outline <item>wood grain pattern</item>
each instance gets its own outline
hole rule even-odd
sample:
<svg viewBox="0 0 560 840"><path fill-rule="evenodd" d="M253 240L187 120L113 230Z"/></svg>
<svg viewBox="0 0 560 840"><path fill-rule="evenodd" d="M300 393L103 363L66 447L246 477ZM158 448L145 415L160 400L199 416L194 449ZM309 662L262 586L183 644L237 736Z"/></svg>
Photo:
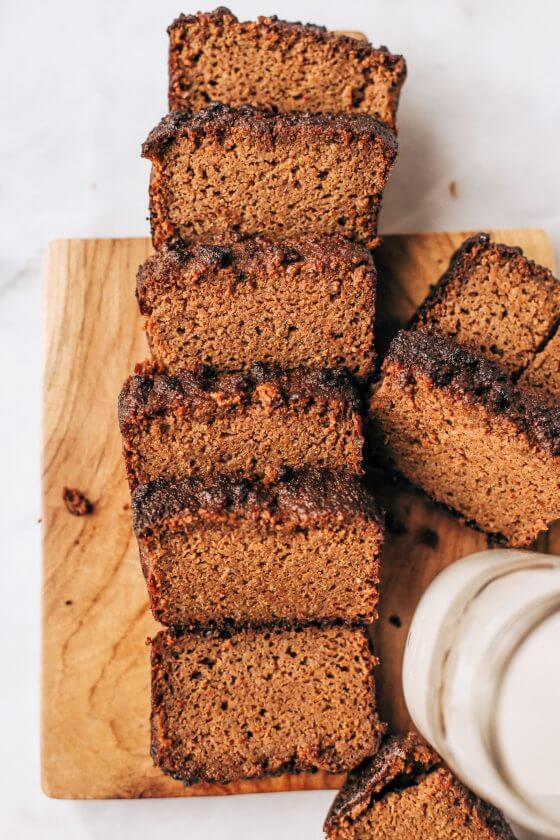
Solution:
<svg viewBox="0 0 560 840"><path fill-rule="evenodd" d="M148 239L58 241L51 245L46 258L47 352L44 379L44 423L43 518L44 542L42 734L42 773L45 793L62 798L165 797L338 787L341 777L325 775L288 776L224 786L199 785L188 789L154 769L149 754L149 662L145 639L158 629L151 619L131 525L128 491L121 461L115 402L122 383L136 362L146 357L147 348L134 298L135 270L151 251ZM409 490L401 491L392 486L382 489L395 518L407 531L389 535L383 559L383 587L379 620L373 628L375 644L383 663L377 673L382 714L397 730L409 725L400 689L400 663L409 620L421 592L439 570L458 557L485 546L485 539ZM380 272L379 311L384 313L379 328L383 340L409 317L466 233L388 236L376 256ZM528 255L553 268L551 241L541 231L496 231L497 239L522 246ZM82 489L96 506L93 515L78 518L68 514L61 496L64 485ZM554 530L539 546L560 552L560 533ZM435 547L432 532L439 536Z"/></svg>

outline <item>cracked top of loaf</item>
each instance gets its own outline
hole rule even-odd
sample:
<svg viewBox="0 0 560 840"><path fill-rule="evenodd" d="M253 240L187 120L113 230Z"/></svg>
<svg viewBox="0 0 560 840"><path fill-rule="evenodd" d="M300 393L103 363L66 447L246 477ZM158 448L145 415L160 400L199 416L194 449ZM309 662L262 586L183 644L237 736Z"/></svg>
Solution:
<svg viewBox="0 0 560 840"><path fill-rule="evenodd" d="M370 140L379 139L384 146L386 159L392 163L397 155L397 142L395 134L386 124L372 116L361 113L337 113L279 112L273 108L246 105L236 108L219 103L215 103L199 112L178 111L167 114L151 132L142 146L142 156L151 160L160 160L173 142L182 137L187 137L196 143L207 137L221 144L226 134L234 133L238 137L245 137L253 140L258 136L259 140L290 143L295 136L318 137L323 141L351 144L361 139Z"/></svg>
<svg viewBox="0 0 560 840"><path fill-rule="evenodd" d="M391 53L386 46L375 47L367 41L353 37L349 35L329 30L325 27L310 23L290 22L281 19L276 16L259 16L256 21L240 22L238 18L226 7L221 6L210 12L199 12L195 14L180 14L170 25L167 30L170 35L195 24L210 25L220 23L225 19L229 19L231 23L240 23L245 26L249 26L256 30L261 29L280 35L287 33L305 39L329 43L346 50L350 53L361 55L367 55L373 53L381 55L385 64L389 67L399 69L402 74L406 74L406 66L402 55Z"/></svg>
<svg viewBox="0 0 560 840"><path fill-rule="evenodd" d="M154 416L171 409L183 407L200 407L216 413L221 410L259 400L271 405L297 404L302 406L316 402L329 403L343 403L352 411L359 411L361 405L358 393L350 375L344 368L337 369L325 368L319 369L301 368L285 371L274 365L255 363L247 373L227 373L205 368L195 372L184 371L171 375L149 363L138 365L135 374L126 381L119 397L119 420L121 429L139 415Z"/></svg>
<svg viewBox="0 0 560 840"><path fill-rule="evenodd" d="M227 243L222 236L219 244L181 243L164 246L146 260L140 267L137 274L136 293L142 315L149 315L152 309L153 297L164 290L173 288L178 280L183 284L200 284L223 268L229 268L239 282L245 282L257 272L265 276L285 270L291 265L301 265L307 262L316 263L320 266L349 272L363 264L375 275L375 269L370 251L359 243L353 242L338 234L309 234L279 242L263 235L253 235L243 236L231 231Z"/></svg>
<svg viewBox="0 0 560 840"><path fill-rule="evenodd" d="M303 527L335 519L341 522L353 520L359 517L370 519L382 526L382 517L375 500L358 477L348 472L309 467L293 472L287 470L282 478L272 485L260 480L234 479L224 476L209 479L190 477L174 483L156 480L137 488L132 495L133 524L137 537L165 520L184 515L199 519L202 515L207 523L238 516L268 525L290 522Z"/></svg>

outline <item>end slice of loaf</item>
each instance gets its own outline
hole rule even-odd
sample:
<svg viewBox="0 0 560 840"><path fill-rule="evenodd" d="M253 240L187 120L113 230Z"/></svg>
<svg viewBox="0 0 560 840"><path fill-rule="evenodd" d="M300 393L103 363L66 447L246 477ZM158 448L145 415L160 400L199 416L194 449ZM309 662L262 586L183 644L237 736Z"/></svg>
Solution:
<svg viewBox="0 0 560 840"><path fill-rule="evenodd" d="M501 812L469 791L443 764L439 756L413 732L403 736L388 737L375 756L349 775L343 787L336 797L326 819L324 828L327 840L357 840L361 838L378 838L382 840L401 840L405 838L431 838L444 840L514 840L514 836Z"/></svg>
<svg viewBox="0 0 560 840"><path fill-rule="evenodd" d="M556 329L560 318L560 283L548 269L525 257L521 249L493 242L487 234L479 234L465 241L453 256L449 267L420 308L412 323L413 328L448 335L458 343L496 363L514 377L533 365L535 357L545 346ZM524 380L529 384L532 376L528 373Z"/></svg>
<svg viewBox="0 0 560 840"><path fill-rule="evenodd" d="M375 363L374 337L376 274L369 250L340 236L300 236L281 244L259 236L223 245L165 248L148 259L138 273L137 296L141 312L146 316L146 330L153 358L173 374L183 369L196 370L205 365L228 371L247 371L255 361L275 364L287 370L299 367L334 368L345 367L361 381L372 374Z"/></svg>
<svg viewBox="0 0 560 840"><path fill-rule="evenodd" d="M178 637L163 631L152 641L152 754L155 764L166 773L188 784L201 781L222 783L280 773L322 770L335 773L347 771L376 751L384 730L376 711L373 658L364 629L312 626L299 628L248 630L222 635L184 633Z"/></svg>
<svg viewBox="0 0 560 840"><path fill-rule="evenodd" d="M136 488L132 497L134 524L154 617L165 625L208 626L255 625L287 621L324 621L369 622L374 618L378 592L380 550L383 539L383 524L375 501L355 474L309 468L287 475L274 484L247 480L235 481L224 476L186 479L176 483L158 481Z"/></svg>
<svg viewBox="0 0 560 840"><path fill-rule="evenodd" d="M377 243L377 219L383 190L397 151L395 135L386 125L365 114L278 113L270 109L245 106L237 109L217 104L197 113L177 112L167 115L151 133L143 146L143 156L151 160L150 209L153 242L157 249L164 243L212 238L217 242L231 230L246 234L263 233L278 239L286 239L303 233L324 234L338 233L373 248Z"/></svg>
<svg viewBox="0 0 560 840"><path fill-rule="evenodd" d="M385 453L394 468L436 500L452 509L484 531L514 546L528 545L560 515L560 408L547 406L531 393L515 386L507 375L495 365L459 346L451 339L415 331L399 333L392 343L384 361L380 378L371 391L370 410L374 431L385 445Z"/></svg>
<svg viewBox="0 0 560 840"><path fill-rule="evenodd" d="M201 110L213 101L239 107L246 103L275 106L282 111L359 111L376 117L394 127L400 92L406 77L406 65L402 56L392 54L384 47L374 48L370 43L328 31L322 27L285 22L275 17L260 17L255 21L241 22L228 10L222 7L212 12L180 16L169 28L169 110Z"/></svg>
<svg viewBox="0 0 560 840"><path fill-rule="evenodd" d="M123 453L131 489L158 478L174 481L193 475L219 473L238 477L274 479L285 467L298 468L313 465L361 473L363 441L360 398L346 371L298 369L289 372L256 363L247 374L213 373L206 369L198 373L180 372L174 375L161 372L149 365L140 366L135 374L126 381L119 398L119 419L123 443Z"/></svg>

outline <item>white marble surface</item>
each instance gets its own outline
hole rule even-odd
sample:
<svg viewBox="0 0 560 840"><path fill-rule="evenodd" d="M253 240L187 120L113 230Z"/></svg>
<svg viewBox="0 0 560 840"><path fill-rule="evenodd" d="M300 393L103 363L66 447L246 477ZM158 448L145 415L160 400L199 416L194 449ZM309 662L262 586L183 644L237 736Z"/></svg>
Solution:
<svg viewBox="0 0 560 840"><path fill-rule="evenodd" d="M0 506L0 585L4 636L0 649L2 748L0 767L0 836L19 838L153 838L164 835L197 838L320 838L322 821L332 796L326 792L195 800L84 803L52 801L42 795L39 782L38 737L40 545L39 536L41 317L41 255L49 239L70 236L146 235L147 164L139 158L139 144L165 110L166 26L178 12L212 8L216 3L181 4L180 0L49 0L2 0L0 7L0 62L2 85L0 208L1 252L0 297L0 338L3 363ZM560 132L559 55L560 4L554 0L423 0L381 0L237 2L233 9L244 18L267 12L366 32L370 38L406 55L410 71L400 110L401 154L386 196L382 225L384 231L536 226L547 229L560 249L560 169L557 150ZM457 182L457 198L448 192L451 180Z"/></svg>

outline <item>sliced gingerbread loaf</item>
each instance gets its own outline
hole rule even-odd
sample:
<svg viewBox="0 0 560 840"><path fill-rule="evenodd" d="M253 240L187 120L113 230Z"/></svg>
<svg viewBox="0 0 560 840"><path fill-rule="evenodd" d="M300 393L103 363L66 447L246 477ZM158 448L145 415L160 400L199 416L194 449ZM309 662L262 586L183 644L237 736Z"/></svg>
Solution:
<svg viewBox="0 0 560 840"><path fill-rule="evenodd" d="M391 54L385 47L375 48L367 42L328 31L322 27L285 22L275 17L259 17L256 21L240 22L229 10L222 7L212 12L180 16L169 28L169 110L201 110L213 101L235 106L247 104L276 106L281 111L341 112L360 111L377 117L394 127L400 92L406 76L406 65L402 56Z"/></svg>
<svg viewBox="0 0 560 840"><path fill-rule="evenodd" d="M377 754L348 776L346 783L336 797L325 822L324 830L328 840L412 840L417 837L435 840L514 840L514 836L501 812L469 791L443 764L439 756L413 733L403 736L392 736L386 739Z"/></svg>
<svg viewBox="0 0 560 840"><path fill-rule="evenodd" d="M375 662L364 630L345 627L309 627L248 629L229 634L161 633L152 641L152 754L155 764L166 773L189 785L199 780L220 783L281 773L322 770L335 773L347 771L375 752L384 731L376 710L373 668Z"/></svg>
<svg viewBox="0 0 560 840"><path fill-rule="evenodd" d="M366 379L373 371L375 362L374 339L376 273L369 250L340 236L301 236L280 244L259 236L220 246L197 245L189 248L165 248L148 259L138 273L137 296L141 312L146 316L146 332L154 359L174 373L184 369L195 370L205 365L224 370L247 371L255 361L276 364L287 370L298 367L345 367L359 379Z"/></svg>
<svg viewBox="0 0 560 840"><path fill-rule="evenodd" d="M530 392L517 387L503 371L491 362L457 345L453 340L419 331L402 331L393 341L384 361L380 378L373 388L370 403L373 432L384 444L384 453L394 468L433 497L485 531L515 546L528 545L560 515L560 407L547 406Z"/></svg>
<svg viewBox="0 0 560 840"><path fill-rule="evenodd" d="M516 376L526 369L525 381L530 384L531 378L530 372L536 355L543 350L560 322L560 283L548 269L526 258L520 248L492 242L487 234L479 234L465 241L452 258L449 267L420 308L412 323L413 328L444 334L452 337L458 343L498 364L509 373Z"/></svg>
<svg viewBox="0 0 560 840"><path fill-rule="evenodd" d="M344 114L278 113L271 109L244 106L238 109L216 104L200 112L174 112L165 117L151 133L143 146L143 156L151 160L150 209L152 236L155 247L179 241L190 242L202 239L218 242L231 230L247 234L262 233L285 240L303 233L324 234L338 233L373 247L377 242L377 219L383 190L397 151L396 139L392 131L384 124L365 114Z"/></svg>
<svg viewBox="0 0 560 840"><path fill-rule="evenodd" d="M138 367L136 374L127 380L119 397L119 417L126 468L131 489L155 479L178 480L193 475L217 473L240 477L273 479L286 467L299 468L313 464L319 467L343 468L361 474L363 441L360 399L349 375L342 369L311 370L302 368L289 372L256 363L247 374L214 373L207 369L197 373L181 372L171 376L148 365Z"/></svg>
<svg viewBox="0 0 560 840"><path fill-rule="evenodd" d="M383 527L376 503L357 477L345 472L307 468L296 473L283 475L275 485L247 479L237 481L224 476L186 479L176 483L158 481L136 488L132 497L134 525L154 617L165 625L206 626L254 625L287 621L340 620L348 622L370 622L375 616Z"/></svg>

